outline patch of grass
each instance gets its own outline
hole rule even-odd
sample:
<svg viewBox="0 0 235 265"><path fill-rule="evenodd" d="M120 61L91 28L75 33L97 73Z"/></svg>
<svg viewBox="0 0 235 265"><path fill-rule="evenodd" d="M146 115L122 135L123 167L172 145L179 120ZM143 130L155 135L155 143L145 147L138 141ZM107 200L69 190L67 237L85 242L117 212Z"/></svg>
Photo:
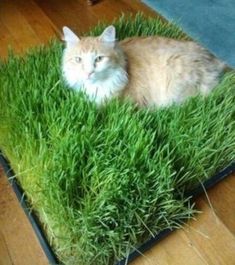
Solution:
<svg viewBox="0 0 235 265"><path fill-rule="evenodd" d="M7 62L0 64L0 147L10 160L20 182L31 203L33 209L37 212L58 257L65 265L72 264L112 264L125 256L148 238L166 228L178 227L194 213L193 206L189 204L189 198L184 198L184 192L197 185L230 163L235 157L235 72L225 74L216 90L207 98L196 97L182 105L158 110L138 110L128 102L122 104L115 99L105 107L99 109L92 103L86 101L83 95L68 89L61 78L60 65L62 46L58 41L52 41L49 46L37 48L31 51L23 58L19 58L11 53ZM147 35L156 34L178 38L186 38L182 31L175 26L156 19L147 19L139 15L134 19L123 17L115 23L119 38L135 35ZM97 36L106 25L102 24L91 32Z"/></svg>

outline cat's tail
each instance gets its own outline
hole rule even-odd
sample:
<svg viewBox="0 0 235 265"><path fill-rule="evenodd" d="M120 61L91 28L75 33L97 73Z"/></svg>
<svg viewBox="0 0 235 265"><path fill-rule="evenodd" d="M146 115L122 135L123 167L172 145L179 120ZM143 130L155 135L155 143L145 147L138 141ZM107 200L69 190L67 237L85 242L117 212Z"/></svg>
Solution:
<svg viewBox="0 0 235 265"><path fill-rule="evenodd" d="M216 59L217 69L219 73L221 73L227 69L228 68L229 68L224 62L216 58L215 61Z"/></svg>
<svg viewBox="0 0 235 265"><path fill-rule="evenodd" d="M204 75L204 80L203 84L201 84L200 90L203 95L206 96L217 86L220 80L220 78L223 74L226 70L227 72L228 67L224 62L217 58L213 56L214 57L208 66L206 75Z"/></svg>

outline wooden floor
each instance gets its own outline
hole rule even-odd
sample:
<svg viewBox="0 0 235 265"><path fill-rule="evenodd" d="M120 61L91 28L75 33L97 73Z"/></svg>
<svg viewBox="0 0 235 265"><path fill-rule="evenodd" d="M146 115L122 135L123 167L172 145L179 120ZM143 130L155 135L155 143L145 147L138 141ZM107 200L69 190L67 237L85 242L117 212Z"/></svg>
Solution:
<svg viewBox="0 0 235 265"><path fill-rule="evenodd" d="M92 6L87 5L87 0L32 0L0 0L0 57L6 57L9 46L13 47L16 52L21 53L30 47L43 43L45 43L53 36L61 36L61 28L66 25L79 34L85 32L100 21L112 22L114 18L118 17L123 13L130 13L134 14L139 11L143 11L147 15L155 16L155 12L150 9L136 0L99 0L98 3Z"/></svg>
<svg viewBox="0 0 235 265"><path fill-rule="evenodd" d="M3 173L0 167L0 265L43 265L48 264L47 259L43 251L40 246L37 238L32 229L31 225L26 216L23 210L20 206L15 194L8 182L7 178L3 174Z"/></svg>
<svg viewBox="0 0 235 265"><path fill-rule="evenodd" d="M0 0L0 58L6 58L9 44L18 53L22 54L30 47L47 42L53 36L60 37L62 26L67 25L80 34L96 24L100 20L111 21L122 13L135 13L142 10L146 15L155 16L154 12L136 0L100 0L95 6L88 6L86 0L10 0ZM188 223L184 228L173 233L141 257L130 264L135 265L198 265L203 264L208 265L235 265L235 176L230 176L208 193L212 205L210 205L205 195L198 199L197 206L202 212L195 220ZM48 262L28 221L4 175L0 169L0 265L46 265ZM81 265L90 265L88 264L77 264Z"/></svg>

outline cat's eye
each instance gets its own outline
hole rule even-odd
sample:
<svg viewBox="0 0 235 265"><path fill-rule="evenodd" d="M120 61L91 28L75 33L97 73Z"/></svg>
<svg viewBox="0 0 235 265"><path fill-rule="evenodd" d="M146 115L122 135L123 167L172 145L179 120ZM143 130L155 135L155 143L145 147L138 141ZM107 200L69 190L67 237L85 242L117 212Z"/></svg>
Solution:
<svg viewBox="0 0 235 265"><path fill-rule="evenodd" d="M95 60L96 63L101 62L104 58L104 56L97 56Z"/></svg>
<svg viewBox="0 0 235 265"><path fill-rule="evenodd" d="M77 63L81 63L82 60L81 57L77 56L75 58L75 62Z"/></svg>

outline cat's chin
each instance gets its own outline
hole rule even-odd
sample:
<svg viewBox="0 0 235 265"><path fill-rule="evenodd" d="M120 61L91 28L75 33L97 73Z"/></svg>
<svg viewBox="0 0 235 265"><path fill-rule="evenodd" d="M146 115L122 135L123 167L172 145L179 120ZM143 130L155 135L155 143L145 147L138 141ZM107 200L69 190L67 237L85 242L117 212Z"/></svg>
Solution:
<svg viewBox="0 0 235 265"><path fill-rule="evenodd" d="M85 86L88 85L92 85L96 83L98 81L94 78L87 78L89 79L85 79L83 82L83 83Z"/></svg>
<svg viewBox="0 0 235 265"><path fill-rule="evenodd" d="M116 71L108 78L100 79L102 78L96 79L90 79L85 82L83 88L83 90L88 97L93 101L94 101L98 104L101 104L114 97L118 96L128 83L128 77L126 71L121 68Z"/></svg>

